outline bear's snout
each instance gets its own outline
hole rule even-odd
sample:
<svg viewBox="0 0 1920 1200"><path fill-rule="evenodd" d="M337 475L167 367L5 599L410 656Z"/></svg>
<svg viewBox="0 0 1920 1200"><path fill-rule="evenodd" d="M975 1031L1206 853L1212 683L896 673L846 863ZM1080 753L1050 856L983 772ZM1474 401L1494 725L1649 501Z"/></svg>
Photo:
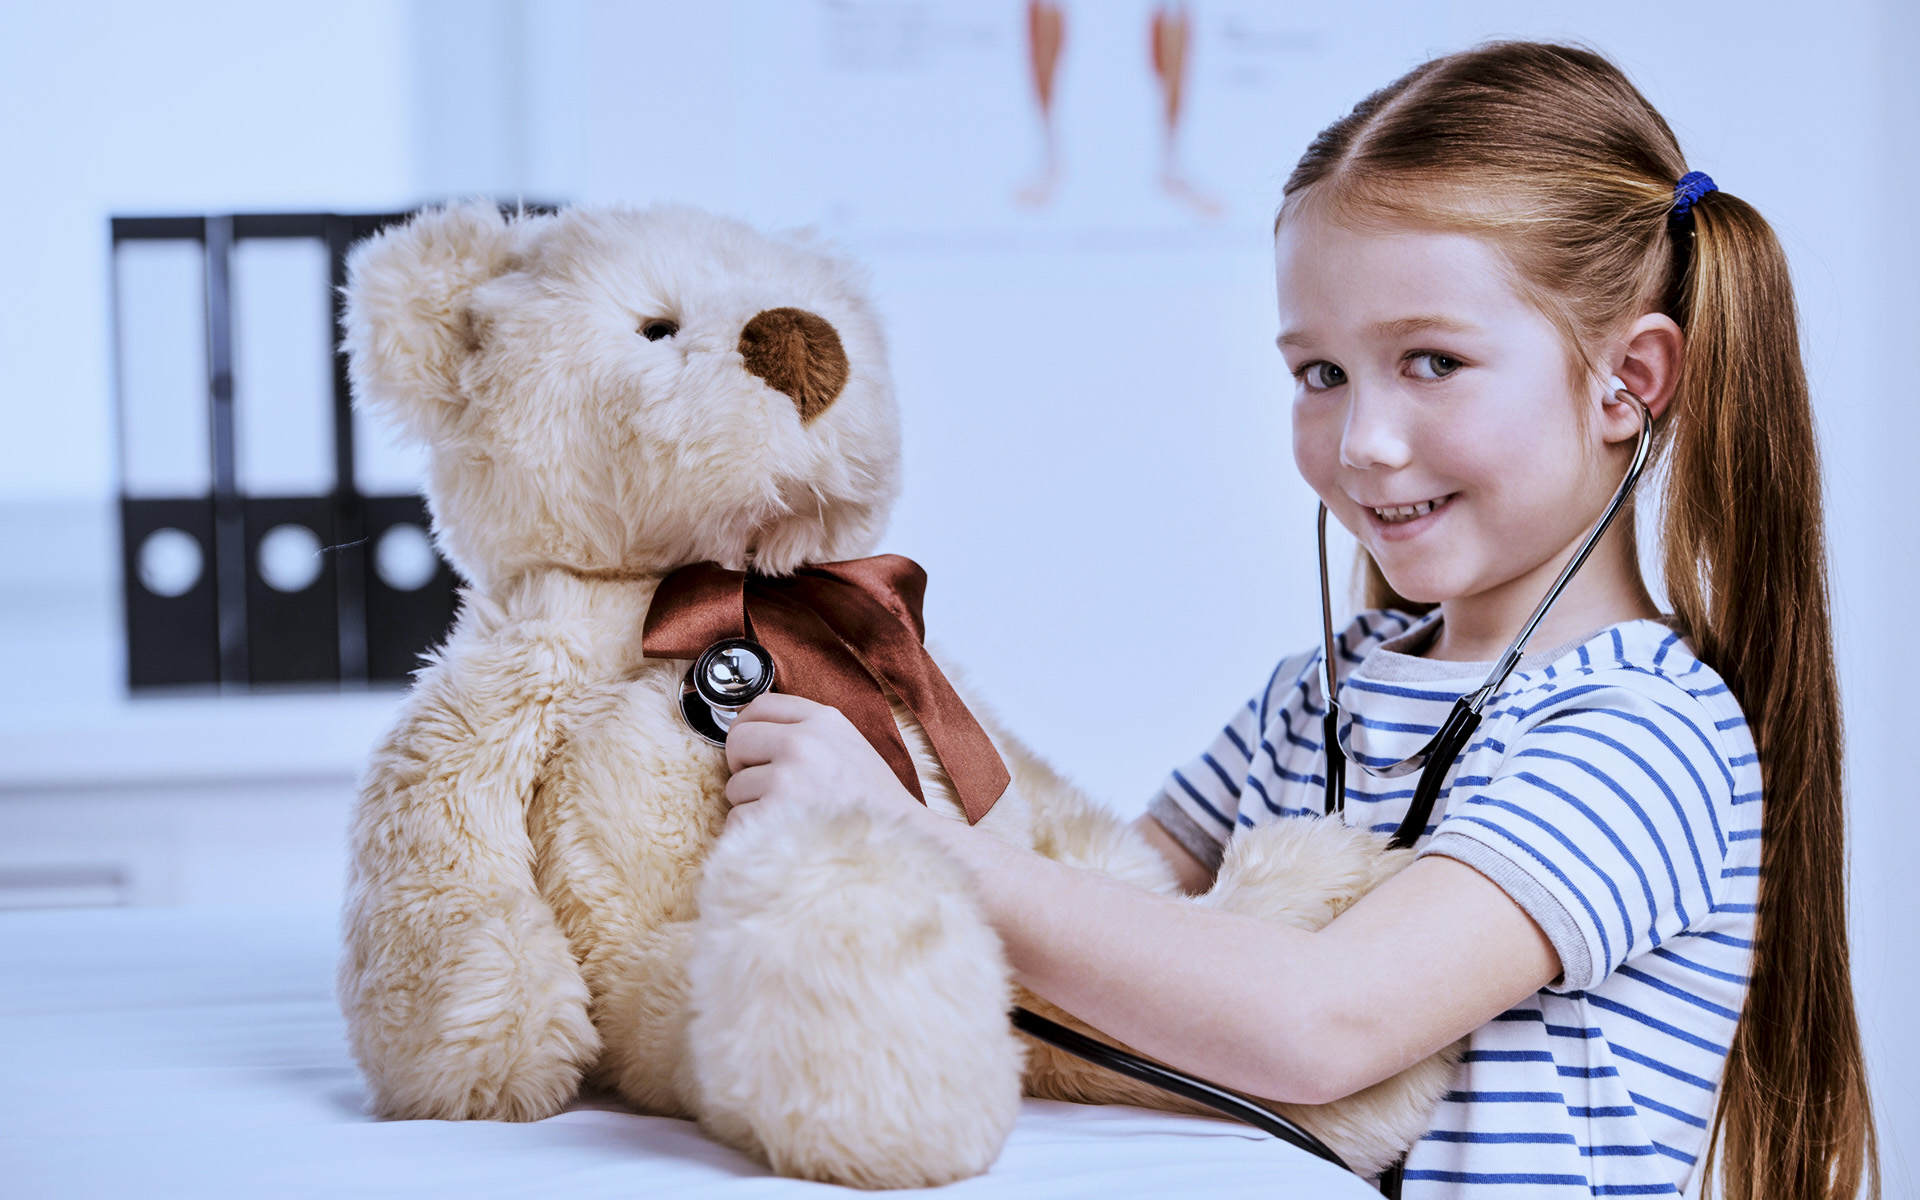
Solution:
<svg viewBox="0 0 1920 1200"><path fill-rule="evenodd" d="M782 306L760 312L744 325L738 345L747 370L793 400L803 422L808 422L828 408L842 391L849 377L849 362L834 325L811 311Z"/></svg>

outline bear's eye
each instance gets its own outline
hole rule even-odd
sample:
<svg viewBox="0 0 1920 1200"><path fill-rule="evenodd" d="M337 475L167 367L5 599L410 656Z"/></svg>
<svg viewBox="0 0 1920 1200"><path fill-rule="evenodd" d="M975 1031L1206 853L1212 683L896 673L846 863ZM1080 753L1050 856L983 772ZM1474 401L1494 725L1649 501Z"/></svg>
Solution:
<svg viewBox="0 0 1920 1200"><path fill-rule="evenodd" d="M678 325L674 322L664 319L654 319L644 322L640 327L640 331L648 341L657 341L673 336L678 330Z"/></svg>

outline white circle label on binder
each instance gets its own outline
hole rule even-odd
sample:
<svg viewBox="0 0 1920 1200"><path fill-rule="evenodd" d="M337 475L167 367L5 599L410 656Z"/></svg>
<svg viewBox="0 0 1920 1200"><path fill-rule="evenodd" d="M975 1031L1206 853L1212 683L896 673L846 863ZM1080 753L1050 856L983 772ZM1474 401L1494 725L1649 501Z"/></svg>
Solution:
<svg viewBox="0 0 1920 1200"><path fill-rule="evenodd" d="M439 561L428 533L416 523L402 522L391 526L380 535L374 550L374 570L381 582L396 591L412 592L426 586L437 573Z"/></svg>
<svg viewBox="0 0 1920 1200"><path fill-rule="evenodd" d="M154 531L141 544L138 555L137 574L141 586L154 595L167 598L178 597L193 589L200 579L203 571L205 556L198 540L180 529L168 527Z"/></svg>
<svg viewBox="0 0 1920 1200"><path fill-rule="evenodd" d="M310 587L319 579L323 568L321 543L316 534L304 526L289 523L272 527L260 540L256 553L257 568L263 580L271 587L283 593L298 593Z"/></svg>

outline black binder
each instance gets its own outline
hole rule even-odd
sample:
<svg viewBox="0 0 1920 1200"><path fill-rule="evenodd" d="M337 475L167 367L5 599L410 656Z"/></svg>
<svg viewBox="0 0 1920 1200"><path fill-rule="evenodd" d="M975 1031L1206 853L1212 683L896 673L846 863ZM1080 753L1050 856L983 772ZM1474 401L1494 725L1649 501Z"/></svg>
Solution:
<svg viewBox="0 0 1920 1200"><path fill-rule="evenodd" d="M346 258L354 242L411 215L259 214L113 219L117 393L121 443L121 531L128 684L134 691L185 686L354 685L405 679L447 631L454 613L456 578L426 540L426 505L418 494L363 495L356 482L354 425L344 356L337 351ZM302 464L287 482L249 460L248 422L277 404L318 404L325 410L306 423L331 444L283 446ZM317 298L292 294L284 286L236 279L236 254L268 238L311 242ZM259 329L253 306L277 304L286 312L309 313L318 324L294 368L269 361L272 346L236 356L236 330Z"/></svg>

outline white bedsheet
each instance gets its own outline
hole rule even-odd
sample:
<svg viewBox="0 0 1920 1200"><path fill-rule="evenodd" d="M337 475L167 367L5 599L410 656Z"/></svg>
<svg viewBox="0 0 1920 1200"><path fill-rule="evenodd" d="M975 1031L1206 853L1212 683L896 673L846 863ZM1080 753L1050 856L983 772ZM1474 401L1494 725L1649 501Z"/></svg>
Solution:
<svg viewBox="0 0 1920 1200"><path fill-rule="evenodd" d="M691 1123L636 1115L613 1104L583 1102L546 1121L528 1124L370 1120L331 996L336 917L330 909L253 907L86 910L0 913L0 1197L405 1197L775 1197L861 1193L769 1176L762 1166L706 1140ZM987 1175L942 1189L940 1195L1015 1197L1363 1197L1377 1194L1356 1179L1285 1144L1234 1123L1029 1100L999 1162Z"/></svg>

